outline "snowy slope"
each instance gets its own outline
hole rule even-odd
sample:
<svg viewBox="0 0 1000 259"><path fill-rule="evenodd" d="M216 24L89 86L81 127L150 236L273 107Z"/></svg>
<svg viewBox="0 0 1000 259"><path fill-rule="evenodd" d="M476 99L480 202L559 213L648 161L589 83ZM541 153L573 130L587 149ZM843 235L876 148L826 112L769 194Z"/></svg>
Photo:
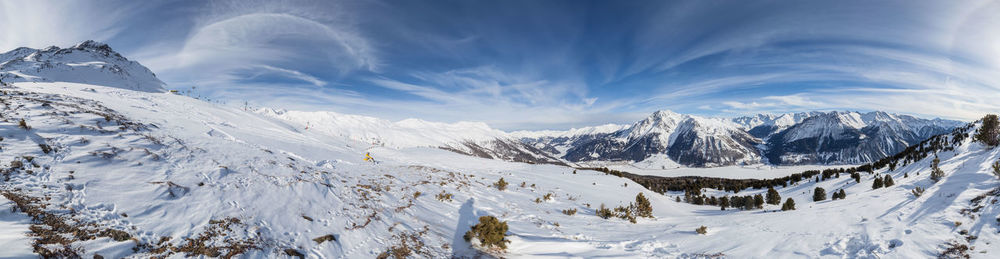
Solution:
<svg viewBox="0 0 1000 259"><path fill-rule="evenodd" d="M165 84L157 78L150 70L138 63L127 59L111 49L107 44L92 41L86 41L69 48L50 47L40 50L28 48L20 48L0 54L0 81L7 82L71 82L93 84L149 92L163 92Z"/></svg>
<svg viewBox="0 0 1000 259"><path fill-rule="evenodd" d="M506 137L506 133L492 129L484 123L468 122L460 122L452 124L429 122L416 119L410 119L394 122L377 118L364 116L343 114L332 112L318 112L284 111L265 108L256 112L265 115L300 124L304 130L311 130L320 131L333 136L342 136L343 138L362 142L369 142L384 146L396 148L415 147L433 147L446 143L459 142L467 140L476 141L482 141Z"/></svg>
<svg viewBox="0 0 1000 259"><path fill-rule="evenodd" d="M1000 148L987 148L968 137L978 127L974 124L910 147L910 154L896 156L899 167L862 173L861 183L843 175L818 182L808 179L777 189L782 197L795 199L797 210L781 212L777 205L764 205L764 210L744 211L676 202L679 192L655 193L626 178L551 164L531 164L469 156L441 149L433 143L458 140L490 141L479 134L501 134L476 124L438 124L413 120L392 122L344 114L303 114L304 122L273 111L252 112L167 93L42 79L18 83L0 87L0 213L0 257L32 257L28 252L55 257L81 257L132 258L236 255L249 258L306 256L312 258L372 258L384 253L407 251L416 258L482 257L483 252L461 238L479 216L490 215L508 223L509 248L499 256L514 258L616 257L633 258L933 258L949 248L966 246L972 258L994 258L998 252L1000 180L991 174L989 165L1000 159ZM729 137L733 122L693 117L677 119L666 111L647 123L633 126L639 139L660 140L669 131L668 142ZM651 201L653 218L639 218L635 224L620 219L596 217L596 207L627 205L641 192ZM811 201L814 187L847 191L846 200ZM930 164L936 154L946 176L936 183L928 179ZM671 165L669 157L655 155L645 159L644 170ZM897 184L887 188L871 189L874 178L891 175ZM448 128L474 134L450 138L433 130ZM695 170L712 170L713 176L728 168L685 169L672 175L698 174ZM737 195L706 187L702 192L712 196ZM629 140L632 131L615 131L615 139ZM790 171L779 169L760 173L774 178ZM501 178L510 183L505 191L492 186ZM741 189L738 195L764 193L764 189ZM364 153L371 153L379 163L363 162ZM910 191L918 186L927 190L917 198ZM865 122L865 116L848 116L856 124ZM694 232L699 225L709 228L705 236ZM575 215L562 214L565 209L578 209Z"/></svg>
<svg viewBox="0 0 1000 259"><path fill-rule="evenodd" d="M223 219L236 218L224 237L208 235L208 245L230 244L241 240L258 247L244 252L252 257L283 257L288 249L314 257L373 257L406 241L417 257L471 256L476 253L460 237L479 215L494 215L510 224L508 257L691 257L720 254L735 257L880 257L919 258L937 255L951 241L974 246L973 257L988 258L999 252L996 219L1000 210L987 199L973 217L962 215L972 199L1000 185L987 171L987 164L1000 158L1000 149L987 149L967 138L955 149L938 153L947 177L936 185L927 180L929 158L907 164L892 172L876 171L896 178L896 186L871 190L872 175L866 174L859 185L847 176L817 183L806 181L779 190L783 198L795 198L799 209L787 212L725 210L674 202L677 193L656 194L624 178L554 165L535 165L476 158L434 148L368 148L369 144L307 129L269 116L215 105L182 96L67 83L18 83L1 95L4 105L0 162L20 161L25 168L5 170L11 178L3 183L3 192L14 197L37 197L50 214L94 224L95 228L124 231L136 240L115 241L111 236L69 243L84 255L143 257L168 254L155 248L165 247L177 255L184 255L185 239L202 237ZM641 219L636 223L593 216L596 204L625 205L640 191L651 199L655 219ZM847 200L810 202L811 190L818 185L831 191L843 188L848 192ZM360 158L366 150L382 161L378 166L362 162ZM511 184L505 192L489 186L501 177ZM909 191L914 185L928 188L924 195L915 199ZM441 192L454 194L450 202L434 199ZM337 240L319 243L311 239L330 234ZM696 235L693 230L702 225L709 227L708 235ZM535 199L551 192L554 199L535 204ZM563 215L561 209L578 208L576 216ZM39 147L40 142L54 148L47 154ZM979 238L968 240L960 231L965 230ZM22 117L31 129L16 126ZM762 192L748 189L739 195ZM708 194L722 193L706 188Z"/></svg>
<svg viewBox="0 0 1000 259"><path fill-rule="evenodd" d="M326 135L340 137L344 141L356 141L368 144L367 147L380 146L393 148L436 147L467 155L518 162L562 164L561 160L511 137L505 132L493 129L481 122L461 122L450 124L424 121L417 119L410 119L394 122L372 117L325 112L282 111L265 108L255 112L270 117L277 118L295 125L305 131L316 131Z"/></svg>

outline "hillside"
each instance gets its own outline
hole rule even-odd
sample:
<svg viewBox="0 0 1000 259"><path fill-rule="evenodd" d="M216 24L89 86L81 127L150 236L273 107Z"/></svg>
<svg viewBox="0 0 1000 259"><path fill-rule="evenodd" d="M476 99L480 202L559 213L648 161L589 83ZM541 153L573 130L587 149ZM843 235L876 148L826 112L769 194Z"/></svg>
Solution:
<svg viewBox="0 0 1000 259"><path fill-rule="evenodd" d="M893 172L875 171L895 177L896 186L871 190L872 175L865 174L860 185L845 177L815 183L808 180L779 190L783 198L793 197L799 206L796 211L774 212L774 205L765 205L764 210L738 211L674 202L675 191L662 195L646 190L631 181L592 171L578 171L556 165L533 165L470 157L432 148L385 148L303 129L270 117L171 94L149 93L73 83L17 83L4 89L3 151L0 156L5 165L4 197L24 203L22 210L39 217L86 223L75 227L93 229L91 241L60 241L42 246L69 254L144 257L156 254L195 254L199 251L245 252L249 255L280 255L288 248L312 256L373 256L406 243L417 256L434 257L475 254L460 237L478 215L494 215L510 224L508 257L559 255L649 257L679 257L720 253L732 256L859 256L922 257L940 252L944 244L952 241L975 246L974 256L990 256L998 248L976 240L995 240L997 208L988 202L970 217L961 212L974 206L970 201L1000 185L987 171L989 162L1000 159L1000 149L986 149L966 138L952 151L938 153L947 178L935 185L928 180L930 157L902 166ZM594 216L597 204L615 206L630 203L640 191L650 198L655 219L639 218L637 224ZM831 190L846 189L847 200L812 202L809 198L815 185ZM189 239L202 241L219 250L192 250ZM364 152L370 152L381 161L377 166L360 161ZM501 177L512 185L504 192L490 186ZM915 199L909 190L917 185L928 188L925 195ZM701 224L709 227L708 235L698 235L692 231ZM319 244L312 240L330 234L336 240ZM959 232L964 229L980 238L967 241ZM572 207L580 211L571 217L558 212ZM552 192L552 200L535 203L534 199ZM217 235L220 225L228 226L225 239ZM443 193L452 194L450 201L433 197ZM740 195L758 193L763 190L744 190ZM30 129L18 128L22 117ZM721 194L706 188L705 194Z"/></svg>

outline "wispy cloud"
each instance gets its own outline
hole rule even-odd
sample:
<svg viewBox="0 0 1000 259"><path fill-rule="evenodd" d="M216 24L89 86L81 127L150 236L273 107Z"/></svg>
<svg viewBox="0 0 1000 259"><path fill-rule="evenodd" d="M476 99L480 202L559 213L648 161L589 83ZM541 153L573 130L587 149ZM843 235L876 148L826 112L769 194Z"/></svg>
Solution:
<svg viewBox="0 0 1000 259"><path fill-rule="evenodd" d="M281 108L359 113L392 119L411 117L444 121L473 120L508 129L563 128L632 120L659 108L705 115L740 115L749 113L839 109L878 110L969 120L1000 109L1000 44L1000 2L984 0L949 2L856 1L692 2L650 1L626 2L575 1L435 2L398 2L290 0L134 2L130 1L69 2L0 0L0 48L66 46L87 39L107 40L114 48L150 67L173 88L198 87L200 93L218 99L243 100Z"/></svg>
<svg viewBox="0 0 1000 259"><path fill-rule="evenodd" d="M9 1L0 1L0 21L0 51L5 51L20 47L42 48L55 45L64 46L75 44L89 39L100 40L108 40L118 36L123 29L121 22L135 17L131 16L143 8L141 4L134 2L100 1L96 2L80 1L57 1L11 0Z"/></svg>

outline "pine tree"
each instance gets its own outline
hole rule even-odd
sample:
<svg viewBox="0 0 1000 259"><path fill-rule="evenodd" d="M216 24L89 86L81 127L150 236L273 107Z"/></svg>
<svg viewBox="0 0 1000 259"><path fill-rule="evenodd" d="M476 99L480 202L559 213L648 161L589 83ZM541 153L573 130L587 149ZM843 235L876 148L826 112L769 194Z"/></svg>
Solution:
<svg viewBox="0 0 1000 259"><path fill-rule="evenodd" d="M846 197L846 193L842 188L839 192L840 199L845 199Z"/></svg>
<svg viewBox="0 0 1000 259"><path fill-rule="evenodd" d="M885 187L890 187L894 185L894 183L893 179L889 174L885 175L885 178L883 182Z"/></svg>
<svg viewBox="0 0 1000 259"><path fill-rule="evenodd" d="M729 200L728 196L724 196L719 199L719 205L721 209L721 210L725 210L728 206L729 208Z"/></svg>
<svg viewBox="0 0 1000 259"><path fill-rule="evenodd" d="M939 167L940 159L939 159L936 154L935 157L931 165L931 176L930 176L933 181L936 182L940 181L944 177L944 173Z"/></svg>
<svg viewBox="0 0 1000 259"><path fill-rule="evenodd" d="M766 194L766 203L774 205L779 205L781 201L780 193L773 188L769 188Z"/></svg>
<svg viewBox="0 0 1000 259"><path fill-rule="evenodd" d="M1000 145L1000 120L997 115L991 114L985 116L982 120L982 124L980 128L975 132L974 138L978 141L982 142L989 148L995 147Z"/></svg>
<svg viewBox="0 0 1000 259"><path fill-rule="evenodd" d="M635 201L637 216L642 217L652 218L652 208L649 200L641 192L636 196Z"/></svg>
<svg viewBox="0 0 1000 259"><path fill-rule="evenodd" d="M782 211L795 210L795 203L793 199L792 198L788 198L782 206Z"/></svg>
<svg viewBox="0 0 1000 259"><path fill-rule="evenodd" d="M820 187L816 187L814 190L814 195L813 197L814 201L822 201L826 199L826 194L824 189Z"/></svg>
<svg viewBox="0 0 1000 259"><path fill-rule="evenodd" d="M876 177L874 180L872 187L874 189L878 189L884 187L883 178L879 177Z"/></svg>
<svg viewBox="0 0 1000 259"><path fill-rule="evenodd" d="M992 164L993 174L999 178L1000 178L1000 160L999 160Z"/></svg>
<svg viewBox="0 0 1000 259"><path fill-rule="evenodd" d="M754 207L758 209L759 209L763 208L763 204L765 203L764 197L760 194L756 194L754 197Z"/></svg>

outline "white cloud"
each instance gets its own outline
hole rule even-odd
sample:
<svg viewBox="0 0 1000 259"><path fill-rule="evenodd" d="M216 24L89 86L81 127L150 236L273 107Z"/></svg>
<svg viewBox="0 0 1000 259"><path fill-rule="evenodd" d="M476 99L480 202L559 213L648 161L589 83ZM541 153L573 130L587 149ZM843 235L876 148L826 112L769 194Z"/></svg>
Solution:
<svg viewBox="0 0 1000 259"><path fill-rule="evenodd" d="M279 68L267 65L260 65L256 66L262 69L272 71L287 77L296 79L310 83L316 86L321 87L327 85L327 82L319 79L313 76L302 73L303 72L287 69Z"/></svg>
<svg viewBox="0 0 1000 259"><path fill-rule="evenodd" d="M0 52L20 47L43 48L49 46L69 46L87 40L94 40L105 41L117 35L122 30L123 22L129 15L138 11L140 7L137 2L101 1L57 1L35 0L6 0L0 2Z"/></svg>

